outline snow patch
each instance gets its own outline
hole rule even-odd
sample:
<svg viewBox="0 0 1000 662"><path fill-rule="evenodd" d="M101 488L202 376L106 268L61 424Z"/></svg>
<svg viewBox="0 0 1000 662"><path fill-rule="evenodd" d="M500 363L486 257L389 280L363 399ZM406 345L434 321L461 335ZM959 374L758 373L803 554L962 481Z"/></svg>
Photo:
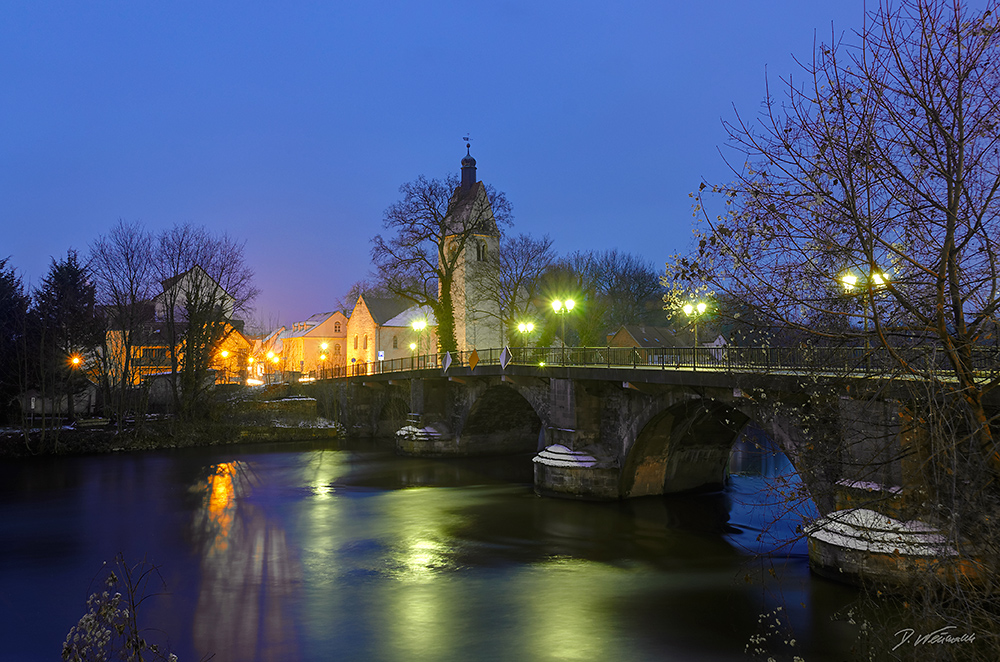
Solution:
<svg viewBox="0 0 1000 662"><path fill-rule="evenodd" d="M398 429L395 436L418 441L427 441L439 439L442 436L440 432L432 427L419 428L415 426L408 425Z"/></svg>
<svg viewBox="0 0 1000 662"><path fill-rule="evenodd" d="M898 486L885 486L877 483L865 481L850 481L846 479L840 479L836 484L844 487L868 491L887 492L894 494L902 494L902 488Z"/></svg>
<svg viewBox="0 0 1000 662"><path fill-rule="evenodd" d="M544 449L533 458L533 462L539 463L547 466L566 467L576 467L587 468L595 466L597 462L596 458L590 455L580 452L572 450L561 444L554 444Z"/></svg>
<svg viewBox="0 0 1000 662"><path fill-rule="evenodd" d="M804 528L810 538L840 547L878 553L901 554L916 556L957 556L957 550L948 544L946 537L928 524L918 521L901 521L868 509L852 509L838 511L820 518Z"/></svg>

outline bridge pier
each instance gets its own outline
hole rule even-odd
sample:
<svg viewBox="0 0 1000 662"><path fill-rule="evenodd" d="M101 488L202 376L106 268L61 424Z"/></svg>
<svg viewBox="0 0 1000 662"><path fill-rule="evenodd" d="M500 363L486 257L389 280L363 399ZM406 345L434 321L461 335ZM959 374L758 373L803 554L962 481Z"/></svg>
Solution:
<svg viewBox="0 0 1000 662"><path fill-rule="evenodd" d="M590 391L584 383L576 380L551 378L549 391L550 401L549 423L546 428L545 449L534 457L534 491L540 495L596 500L612 500L620 498L620 483L621 469L615 458L609 455L601 444L602 399L594 386Z"/></svg>
<svg viewBox="0 0 1000 662"><path fill-rule="evenodd" d="M546 384L540 380L524 388L521 394L498 376L452 378L421 378L412 380L410 389L411 411L407 424L396 433L396 449L399 454L419 456L463 456L525 453L539 450L541 421L534 407L525 398L523 393L539 392ZM548 407L536 407L544 412Z"/></svg>

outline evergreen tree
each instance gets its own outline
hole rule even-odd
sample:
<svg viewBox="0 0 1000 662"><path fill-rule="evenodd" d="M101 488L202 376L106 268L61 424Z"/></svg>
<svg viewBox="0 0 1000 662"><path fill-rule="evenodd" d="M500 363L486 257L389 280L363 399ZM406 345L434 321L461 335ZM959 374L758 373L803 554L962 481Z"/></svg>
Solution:
<svg viewBox="0 0 1000 662"><path fill-rule="evenodd" d="M72 420L75 414L73 397L86 383L86 368L101 340L103 329L95 310L95 290L87 266L81 263L75 250L70 249L65 259L51 262L49 271L35 295L34 313L39 325L41 382L50 395L64 395L68 401L68 417Z"/></svg>
<svg viewBox="0 0 1000 662"><path fill-rule="evenodd" d="M30 302L29 297L24 293L22 281L13 268L7 266L9 258L0 259L0 400L4 405L0 410L0 422L9 418L10 410L7 406L20 390L23 383L24 337L26 317Z"/></svg>

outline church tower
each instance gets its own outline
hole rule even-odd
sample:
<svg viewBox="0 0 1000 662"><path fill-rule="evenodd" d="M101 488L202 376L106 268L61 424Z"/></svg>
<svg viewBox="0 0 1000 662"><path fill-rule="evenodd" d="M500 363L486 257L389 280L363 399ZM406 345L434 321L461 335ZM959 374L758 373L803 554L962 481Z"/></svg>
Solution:
<svg viewBox="0 0 1000 662"><path fill-rule="evenodd" d="M477 177L476 161L470 154L471 145L466 143L467 153L461 162L461 180L451 198L445 221L445 258L456 265L451 291L455 317L455 334L459 352L501 347L500 325L497 302L485 296L480 280L481 274L488 261L498 256L500 236L485 186Z"/></svg>

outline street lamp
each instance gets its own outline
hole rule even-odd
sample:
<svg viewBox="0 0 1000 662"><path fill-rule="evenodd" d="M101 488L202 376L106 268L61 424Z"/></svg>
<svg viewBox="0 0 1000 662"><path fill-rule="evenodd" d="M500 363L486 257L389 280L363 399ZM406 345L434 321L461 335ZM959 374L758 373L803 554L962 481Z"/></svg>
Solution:
<svg viewBox="0 0 1000 662"><path fill-rule="evenodd" d="M522 335L522 347L526 347L527 339L527 334L531 333L534 329L534 326L532 322L520 322L518 325L518 330Z"/></svg>
<svg viewBox="0 0 1000 662"><path fill-rule="evenodd" d="M696 349L698 346L698 317L706 311L708 305L704 302L698 302L694 304L689 303L683 306L683 312L694 319L694 345Z"/></svg>
<svg viewBox="0 0 1000 662"><path fill-rule="evenodd" d="M223 383L228 383L228 363L229 351L224 349L220 351L220 354L222 367L222 371L223 377L222 376Z"/></svg>
<svg viewBox="0 0 1000 662"><path fill-rule="evenodd" d="M70 369L70 377L66 395L67 403L67 417L70 422L75 420L74 406L75 402L74 397L75 373L82 364L82 357L75 353L70 356L68 361Z"/></svg>
<svg viewBox="0 0 1000 662"><path fill-rule="evenodd" d="M411 325L412 329L417 333L417 342L414 347L412 343L410 347L415 349L420 347L422 343L422 335L423 331L427 328L427 323L426 319L419 319L412 322Z"/></svg>
<svg viewBox="0 0 1000 662"><path fill-rule="evenodd" d="M567 299L564 301L557 299L552 301L552 307L555 314L561 318L561 329L562 351L563 364L565 364L566 350L565 316L575 307L575 301L571 299Z"/></svg>
<svg viewBox="0 0 1000 662"><path fill-rule="evenodd" d="M693 318L694 334L693 363L696 369L697 364L698 348L698 318L706 311L708 306L705 302L697 302L693 304L689 303L684 305L683 310L689 317Z"/></svg>
<svg viewBox="0 0 1000 662"><path fill-rule="evenodd" d="M868 335L868 306L870 298L874 312L874 291L889 286L889 277L883 271L873 270L868 278L863 280L853 273L848 271L840 276L840 281L846 294L852 294L856 288L861 290L859 294L862 302L862 315L866 357L870 352L870 343Z"/></svg>
<svg viewBox="0 0 1000 662"><path fill-rule="evenodd" d="M322 352L320 356L321 363L321 370L322 378L326 380L326 370L327 350L329 346L325 341L320 345Z"/></svg>

